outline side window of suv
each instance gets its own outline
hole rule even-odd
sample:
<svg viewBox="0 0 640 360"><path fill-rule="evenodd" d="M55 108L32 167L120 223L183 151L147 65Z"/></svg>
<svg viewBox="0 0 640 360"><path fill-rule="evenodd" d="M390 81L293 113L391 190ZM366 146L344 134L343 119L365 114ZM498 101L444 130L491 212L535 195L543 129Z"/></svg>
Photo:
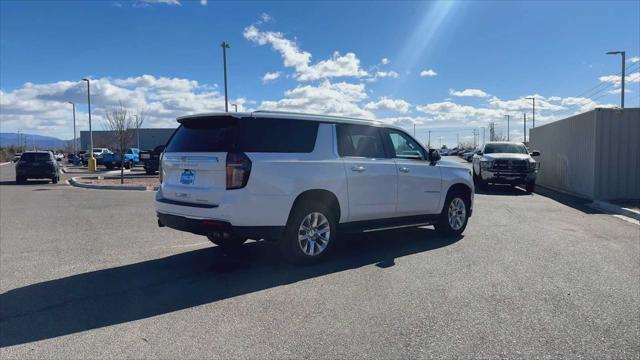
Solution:
<svg viewBox="0 0 640 360"><path fill-rule="evenodd" d="M363 125L356 125L336 124L337 134L338 150L339 156L346 157L384 158L387 157L385 153L380 129L376 127Z"/></svg>
<svg viewBox="0 0 640 360"><path fill-rule="evenodd" d="M402 132L394 129L388 129L387 131L389 140L391 143L391 147L395 158L415 159L416 156L420 156L422 159L426 159L423 148L415 141L410 137Z"/></svg>

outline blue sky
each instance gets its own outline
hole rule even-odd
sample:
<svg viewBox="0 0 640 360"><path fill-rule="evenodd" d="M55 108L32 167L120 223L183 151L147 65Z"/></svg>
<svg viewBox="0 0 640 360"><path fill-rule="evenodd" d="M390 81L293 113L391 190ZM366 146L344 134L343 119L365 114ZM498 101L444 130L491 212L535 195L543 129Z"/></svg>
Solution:
<svg viewBox="0 0 640 360"><path fill-rule="evenodd" d="M176 116L199 111L214 111L223 109L221 43L224 39L232 45L228 51L229 97L245 111L259 108L328 113L378 119L412 128L415 122L421 140L429 129L451 146L460 132L463 139L469 139L472 128L486 127L492 120L502 130L505 112L521 120L523 112L531 112L524 97L535 95L539 103L536 119L541 124L598 106L619 105L620 57L603 54L611 50L626 50L628 62L626 107L639 106L640 3L636 1L621 2L296 2L259 2L141 1L0 1L0 46L1 132L20 131L71 138L69 100L78 102L80 128L86 127L85 90L77 81L86 76L93 78L92 99L98 124L105 111L120 101L133 110L147 113L147 126L173 126ZM522 125L520 120L510 133L514 139L522 136Z"/></svg>

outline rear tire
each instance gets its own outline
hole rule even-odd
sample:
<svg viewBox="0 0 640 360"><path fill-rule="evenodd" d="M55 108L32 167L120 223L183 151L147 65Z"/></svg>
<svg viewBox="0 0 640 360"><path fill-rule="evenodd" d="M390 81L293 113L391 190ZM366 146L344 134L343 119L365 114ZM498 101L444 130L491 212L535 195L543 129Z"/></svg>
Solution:
<svg viewBox="0 0 640 360"><path fill-rule="evenodd" d="M56 176L51 179L52 184L57 184L59 180L59 176Z"/></svg>
<svg viewBox="0 0 640 360"><path fill-rule="evenodd" d="M447 195L446 200L438 221L434 226L436 230L446 236L459 236L465 229L468 223L469 205L466 194L456 191Z"/></svg>
<svg viewBox="0 0 640 360"><path fill-rule="evenodd" d="M535 182L529 182L525 184L525 189L527 193L533 193L535 190Z"/></svg>
<svg viewBox="0 0 640 360"><path fill-rule="evenodd" d="M307 265L315 263L326 257L330 252L336 242L337 228L337 221L336 216L328 206L324 204L315 202L304 202L295 206L290 215L283 237L280 242L281 252L290 263L301 265Z"/></svg>
<svg viewBox="0 0 640 360"><path fill-rule="evenodd" d="M16 183L19 184L25 184L27 180L26 177L21 176L17 176L16 179Z"/></svg>
<svg viewBox="0 0 640 360"><path fill-rule="evenodd" d="M154 175L155 173L155 171L151 170L149 170L145 169L145 174L148 175Z"/></svg>

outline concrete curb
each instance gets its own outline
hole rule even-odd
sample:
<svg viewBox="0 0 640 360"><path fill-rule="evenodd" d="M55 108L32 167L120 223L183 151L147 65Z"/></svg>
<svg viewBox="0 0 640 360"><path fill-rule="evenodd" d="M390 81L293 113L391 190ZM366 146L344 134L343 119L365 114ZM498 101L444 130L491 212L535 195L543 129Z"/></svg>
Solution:
<svg viewBox="0 0 640 360"><path fill-rule="evenodd" d="M88 184L82 183L77 180L83 177L80 177L71 177L68 181L71 186L90 189L105 190L114 190L137 191L156 191L159 187L154 187L148 186L150 187L140 186L124 186L108 185ZM93 178L91 177L84 177L85 178Z"/></svg>
<svg viewBox="0 0 640 360"><path fill-rule="evenodd" d="M0 166L6 165L12 163L10 162L3 162L5 163L0 163Z"/></svg>
<svg viewBox="0 0 640 360"><path fill-rule="evenodd" d="M623 207L609 202L596 200L590 205L596 208L620 215L624 216L640 221L640 212L635 210Z"/></svg>

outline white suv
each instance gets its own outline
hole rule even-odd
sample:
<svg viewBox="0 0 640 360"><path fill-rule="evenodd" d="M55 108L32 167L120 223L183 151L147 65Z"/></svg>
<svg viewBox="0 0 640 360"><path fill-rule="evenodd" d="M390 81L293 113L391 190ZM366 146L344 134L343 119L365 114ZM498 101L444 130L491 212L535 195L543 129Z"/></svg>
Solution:
<svg viewBox="0 0 640 360"><path fill-rule="evenodd" d="M278 112L255 111L251 113L223 113L196 115L177 118L180 125L168 142L160 163L160 188L156 195L156 207L159 225L206 236L216 244L227 247L239 246L249 238L277 241L286 257L296 263L312 262L324 257L334 245L338 233L365 232L431 225L446 235L457 236L463 232L472 213L474 187L470 170L459 163L441 161L437 150L426 151L414 138L401 129L378 122L338 117Z"/></svg>

